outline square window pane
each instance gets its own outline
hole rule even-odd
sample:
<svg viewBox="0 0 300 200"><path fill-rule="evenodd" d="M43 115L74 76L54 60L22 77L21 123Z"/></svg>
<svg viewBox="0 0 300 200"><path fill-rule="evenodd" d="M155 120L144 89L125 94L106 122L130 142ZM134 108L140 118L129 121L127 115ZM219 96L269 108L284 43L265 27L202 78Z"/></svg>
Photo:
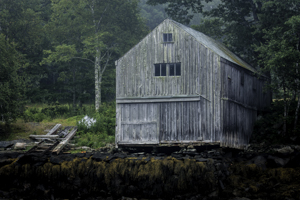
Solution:
<svg viewBox="0 0 300 200"><path fill-rule="evenodd" d="M172 42L172 34L170 32L168 35L168 42Z"/></svg>
<svg viewBox="0 0 300 200"><path fill-rule="evenodd" d="M154 65L155 67L155 76L160 76L160 64L156 64Z"/></svg>
<svg viewBox="0 0 300 200"><path fill-rule="evenodd" d="M163 34L163 42L168 42L168 34Z"/></svg>
<svg viewBox="0 0 300 200"><path fill-rule="evenodd" d="M170 74L168 75L173 76L175 75L175 64L171 64L169 65L170 67Z"/></svg>
<svg viewBox="0 0 300 200"><path fill-rule="evenodd" d="M176 63L176 76L180 76L181 74L181 63Z"/></svg>
<svg viewBox="0 0 300 200"><path fill-rule="evenodd" d="M161 64L161 76L166 76L166 64Z"/></svg>

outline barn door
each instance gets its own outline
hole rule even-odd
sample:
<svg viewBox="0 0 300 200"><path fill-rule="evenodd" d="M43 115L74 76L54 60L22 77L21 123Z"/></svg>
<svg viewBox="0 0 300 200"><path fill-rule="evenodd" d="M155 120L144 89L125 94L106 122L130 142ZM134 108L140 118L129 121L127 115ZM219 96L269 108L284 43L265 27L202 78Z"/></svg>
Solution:
<svg viewBox="0 0 300 200"><path fill-rule="evenodd" d="M202 140L203 138L201 131L201 120L200 103L199 99L198 101L191 101L163 103L161 104L160 123L160 143L175 143L190 142L194 142Z"/></svg>
<svg viewBox="0 0 300 200"><path fill-rule="evenodd" d="M140 103L136 104L121 104L121 126L119 142L121 144L158 144L158 116L159 118L158 109L158 105L152 103L146 104L148 103Z"/></svg>

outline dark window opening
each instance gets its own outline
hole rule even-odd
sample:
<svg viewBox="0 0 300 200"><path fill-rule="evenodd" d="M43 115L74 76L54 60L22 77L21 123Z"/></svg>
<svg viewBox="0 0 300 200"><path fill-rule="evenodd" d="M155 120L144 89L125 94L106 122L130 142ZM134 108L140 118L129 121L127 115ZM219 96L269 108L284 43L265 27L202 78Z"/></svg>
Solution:
<svg viewBox="0 0 300 200"><path fill-rule="evenodd" d="M166 74L166 68L167 70L166 64L161 64L161 76L166 76L167 72Z"/></svg>
<svg viewBox="0 0 300 200"><path fill-rule="evenodd" d="M175 75L175 66L174 65L176 64L172 64L168 65L170 66L170 74L168 75L173 76Z"/></svg>
<svg viewBox="0 0 300 200"><path fill-rule="evenodd" d="M160 76L160 64L156 64L154 65L155 67L155 76Z"/></svg>
<svg viewBox="0 0 300 200"><path fill-rule="evenodd" d="M172 39L172 34L170 32L168 35L168 41L170 42L174 41Z"/></svg>
<svg viewBox="0 0 300 200"><path fill-rule="evenodd" d="M172 33L164 33L163 36L163 42L172 42L173 41L172 38Z"/></svg>
<svg viewBox="0 0 300 200"><path fill-rule="evenodd" d="M168 73L168 76L181 76L181 63L162 63L160 64L154 64L154 75L157 76L167 76Z"/></svg>
<svg viewBox="0 0 300 200"><path fill-rule="evenodd" d="M176 76L181 76L181 63L176 63Z"/></svg>
<svg viewBox="0 0 300 200"><path fill-rule="evenodd" d="M164 42L168 42L168 34L163 34L163 40Z"/></svg>

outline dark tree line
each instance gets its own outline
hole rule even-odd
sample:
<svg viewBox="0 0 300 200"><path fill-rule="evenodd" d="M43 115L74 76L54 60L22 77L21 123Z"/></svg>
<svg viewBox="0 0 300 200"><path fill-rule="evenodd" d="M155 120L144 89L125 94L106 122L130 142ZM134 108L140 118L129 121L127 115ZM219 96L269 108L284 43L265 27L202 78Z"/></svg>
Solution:
<svg viewBox="0 0 300 200"><path fill-rule="evenodd" d="M101 101L112 101L115 97L115 70L114 61L122 55L147 34L148 30L140 14L137 0L124 1L120 0L78 0L74 1L64 0L0 0L0 39L1 44L0 65L0 117L7 122L13 120L22 109L23 102L32 103L40 102L49 103L58 101L63 102L72 102L74 107L85 102L96 102L96 110L101 105Z"/></svg>
<svg viewBox="0 0 300 200"><path fill-rule="evenodd" d="M0 39L1 44L0 65L0 105L1 117L6 120L16 118L15 111L20 111L24 101L49 103L57 101L72 102L73 106L79 105L85 102L96 102L95 107L97 110L102 102L115 99L115 73L114 62L163 20L168 17L185 24L193 24L193 28L223 42L230 49L258 70L271 76L272 81L270 86L278 99L284 99L285 105L284 117L287 117L291 100L298 100L298 105L295 111L295 127L297 122L298 111L300 106L299 63L300 55L299 51L300 39L300 0L154 0L73 0L0 0Z"/></svg>

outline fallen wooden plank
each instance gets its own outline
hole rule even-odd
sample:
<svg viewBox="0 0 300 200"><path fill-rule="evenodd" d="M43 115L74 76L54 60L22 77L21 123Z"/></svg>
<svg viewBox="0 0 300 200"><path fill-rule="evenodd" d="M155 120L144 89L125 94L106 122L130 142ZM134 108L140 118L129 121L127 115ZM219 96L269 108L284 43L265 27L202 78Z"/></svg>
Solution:
<svg viewBox="0 0 300 200"><path fill-rule="evenodd" d="M28 137L36 139L39 138L40 138L47 139L45 138L54 139L60 137L57 135L31 135Z"/></svg>
<svg viewBox="0 0 300 200"><path fill-rule="evenodd" d="M39 146L38 145L37 150L45 150L49 148L49 146L47 146L41 145L43 146Z"/></svg>
<svg viewBox="0 0 300 200"><path fill-rule="evenodd" d="M54 146L52 145L56 143L54 142L52 143L45 143L42 145L47 146Z"/></svg>
<svg viewBox="0 0 300 200"><path fill-rule="evenodd" d="M36 149L35 152L44 152L46 150L40 149Z"/></svg>
<svg viewBox="0 0 300 200"><path fill-rule="evenodd" d="M54 143L57 141L61 141L65 139L66 138L33 138L38 141L41 140L48 141Z"/></svg>
<svg viewBox="0 0 300 200"><path fill-rule="evenodd" d="M43 143L45 141L43 140L41 141L35 145L25 153L29 153L33 151L37 148L37 146Z"/></svg>
<svg viewBox="0 0 300 200"><path fill-rule="evenodd" d="M65 129L61 131L60 131L58 135L61 137L59 138L65 138L69 133L69 131L74 127L70 126L66 126L68 127L65 127Z"/></svg>
<svg viewBox="0 0 300 200"><path fill-rule="evenodd" d="M63 125L59 124L57 124L45 135L52 135L57 132L57 130Z"/></svg>
<svg viewBox="0 0 300 200"><path fill-rule="evenodd" d="M44 153L48 153L49 152L56 147L56 145L60 144L59 143L57 140L52 146L48 146L50 147L44 151Z"/></svg>
<svg viewBox="0 0 300 200"><path fill-rule="evenodd" d="M59 154L60 152L68 142L68 141L72 139L76 133L77 129L77 127L76 127L64 138L66 139L62 141L54 148L55 149L51 152Z"/></svg>

